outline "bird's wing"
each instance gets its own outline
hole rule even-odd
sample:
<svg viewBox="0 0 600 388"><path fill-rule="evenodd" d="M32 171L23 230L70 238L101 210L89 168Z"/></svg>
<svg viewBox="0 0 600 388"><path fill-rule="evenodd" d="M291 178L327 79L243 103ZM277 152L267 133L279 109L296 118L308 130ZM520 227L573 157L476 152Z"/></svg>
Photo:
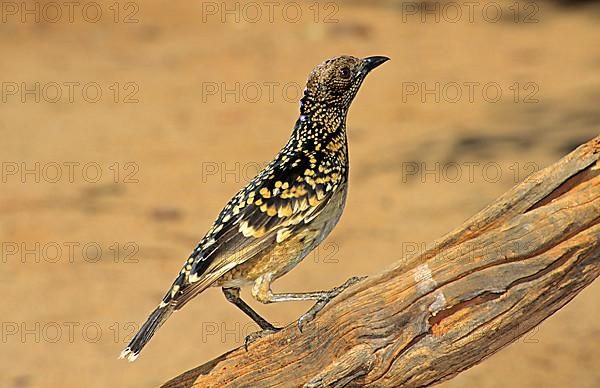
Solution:
<svg viewBox="0 0 600 388"><path fill-rule="evenodd" d="M229 271L273 245L282 241L304 227L320 213L333 194L338 190L343 177L341 173L318 174L303 163L279 165L275 161L265 169L226 205L211 228L190 257L163 301L173 305L178 309Z"/></svg>

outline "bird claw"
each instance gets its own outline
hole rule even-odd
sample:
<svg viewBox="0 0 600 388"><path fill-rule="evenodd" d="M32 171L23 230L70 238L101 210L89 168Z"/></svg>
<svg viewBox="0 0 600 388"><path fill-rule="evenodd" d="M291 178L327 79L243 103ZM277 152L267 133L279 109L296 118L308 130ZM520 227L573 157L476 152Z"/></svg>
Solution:
<svg viewBox="0 0 600 388"><path fill-rule="evenodd" d="M245 337L244 346L245 350L248 351L248 345L261 338L270 334L273 334L281 330L281 328L271 327L273 328L266 329L251 333Z"/></svg>
<svg viewBox="0 0 600 388"><path fill-rule="evenodd" d="M366 278L368 278L365 276L361 277L353 277L349 279L344 283L328 292L324 297L316 302L311 309L304 314L298 319L297 324L299 331L302 332L305 324L313 320L320 311L333 299L346 289Z"/></svg>
<svg viewBox="0 0 600 388"><path fill-rule="evenodd" d="M367 278L367 276L354 276L356 277L349 278L345 283L340 286L336 287L334 290L338 291L338 294L342 292L344 290L361 281Z"/></svg>
<svg viewBox="0 0 600 388"><path fill-rule="evenodd" d="M318 312L324 308L327 303L332 299L325 298L320 300L315 303L311 309L304 314L298 319L297 324L299 331L303 333L303 328L305 324L313 320L316 316Z"/></svg>

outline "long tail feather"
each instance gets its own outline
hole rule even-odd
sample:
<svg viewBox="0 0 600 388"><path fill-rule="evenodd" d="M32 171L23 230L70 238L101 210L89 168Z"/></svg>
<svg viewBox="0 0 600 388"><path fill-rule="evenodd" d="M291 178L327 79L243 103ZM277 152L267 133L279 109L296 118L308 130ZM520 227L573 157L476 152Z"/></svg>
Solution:
<svg viewBox="0 0 600 388"><path fill-rule="evenodd" d="M174 311L174 307L169 304L162 304L154 310L128 345L121 353L119 358L126 358L131 362L135 361L141 351L154 334Z"/></svg>

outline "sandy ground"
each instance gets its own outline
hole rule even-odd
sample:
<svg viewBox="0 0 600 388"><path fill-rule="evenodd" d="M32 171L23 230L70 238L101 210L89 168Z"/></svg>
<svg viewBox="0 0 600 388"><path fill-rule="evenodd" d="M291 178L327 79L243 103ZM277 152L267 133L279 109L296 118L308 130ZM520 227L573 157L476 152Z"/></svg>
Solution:
<svg viewBox="0 0 600 388"><path fill-rule="evenodd" d="M548 3L495 3L503 12L501 18L479 4L471 15L465 6L460 17L449 8L432 15L413 12L415 3L379 2L311 3L276 4L272 14L262 2L251 6L230 2L157 1L149 3L76 3L72 24L65 6L59 19L52 7L40 2L39 23L16 3L3 11L0 26L2 93L0 112L2 176L0 195L0 240L3 246L0 279L2 329L0 387L58 387L155 386L240 344L254 326L222 297L219 289L209 289L164 326L134 365L116 359L119 352L168 287L182 263L227 199L279 150L288 137L297 114L297 98L310 69L324 59L345 53L358 56L387 55L393 59L368 77L348 117L351 160L351 185L345 215L326 243L275 286L277 290L313 290L334 286L354 275L373 274L419 250L459 224L530 173L553 162L580 143L598 134L600 85L599 8L591 5L565 7ZM595 283L528 335L442 387L600 387L599 283ZM304 303L263 306L251 303L274 322L289 323L310 306Z"/></svg>

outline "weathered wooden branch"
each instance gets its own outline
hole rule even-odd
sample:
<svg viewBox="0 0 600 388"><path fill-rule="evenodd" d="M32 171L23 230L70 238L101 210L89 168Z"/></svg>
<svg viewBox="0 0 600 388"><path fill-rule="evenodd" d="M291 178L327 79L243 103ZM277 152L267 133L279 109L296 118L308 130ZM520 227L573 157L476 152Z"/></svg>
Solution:
<svg viewBox="0 0 600 388"><path fill-rule="evenodd" d="M600 137L596 137L553 165L530 176L456 230L436 242L435 247L413 258L399 262L392 268L357 284L334 299L301 334L294 323L283 330L252 343L247 351L240 347L167 382L164 387L263 386L429 386L443 381L476 364L518 338L558 310L600 274Z"/></svg>

